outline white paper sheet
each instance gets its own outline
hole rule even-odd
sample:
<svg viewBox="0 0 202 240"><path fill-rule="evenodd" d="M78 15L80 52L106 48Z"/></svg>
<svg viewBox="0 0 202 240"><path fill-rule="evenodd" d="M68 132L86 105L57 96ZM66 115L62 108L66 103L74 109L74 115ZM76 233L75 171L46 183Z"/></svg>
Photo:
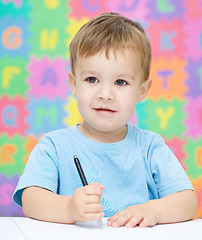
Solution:
<svg viewBox="0 0 202 240"><path fill-rule="evenodd" d="M18 227L12 218L0 217L0 239L3 240L24 240L26 239L23 233Z"/></svg>
<svg viewBox="0 0 202 240"><path fill-rule="evenodd" d="M58 239L61 240L65 239L72 240L102 240L108 240L106 239L115 240L129 240L136 239L141 240L141 239L145 240L149 239L150 240L154 239L155 240L191 240L189 239L198 240L202 240L202 220L195 220L181 223L158 225L151 228L144 228L144 229L137 227L130 229L124 227L118 228L108 227L106 223L107 223L107 218L102 219L104 227L103 229L100 229L97 223L98 222L79 223L71 225L65 224L60 224L44 222L31 219L27 218L13 218L15 222L18 226L23 232L27 239L32 240L54 240Z"/></svg>

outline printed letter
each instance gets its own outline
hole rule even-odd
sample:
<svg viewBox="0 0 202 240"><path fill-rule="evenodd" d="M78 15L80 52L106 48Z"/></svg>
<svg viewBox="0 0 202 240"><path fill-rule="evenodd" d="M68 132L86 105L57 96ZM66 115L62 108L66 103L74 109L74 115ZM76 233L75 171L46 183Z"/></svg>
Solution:
<svg viewBox="0 0 202 240"><path fill-rule="evenodd" d="M2 0L3 3L8 3L13 2L16 8L20 8L22 4L22 0Z"/></svg>
<svg viewBox="0 0 202 240"><path fill-rule="evenodd" d="M174 112L175 112L173 107L168 107L165 112L164 112L162 108L161 109L160 107L156 109L156 113L158 117L159 115L160 121L160 128L162 129L166 129L168 124L169 119L173 116Z"/></svg>
<svg viewBox="0 0 202 240"><path fill-rule="evenodd" d="M159 12L164 13L169 13L174 11L175 10L175 6L170 4L169 1L170 0L157 0L157 10L158 8Z"/></svg>
<svg viewBox="0 0 202 240"><path fill-rule="evenodd" d="M172 32L168 33L164 31L162 31L161 36L161 50L163 51L167 49L165 48L171 49L169 50L174 50L175 48L175 46L171 43L173 42L171 42L174 37L176 36L176 32L174 31L170 31Z"/></svg>
<svg viewBox="0 0 202 240"><path fill-rule="evenodd" d="M8 28L3 32L2 37L2 42L3 44L6 48L15 49L19 48L22 44L22 39L21 34L22 36L22 29L17 26L13 26Z"/></svg>
<svg viewBox="0 0 202 240"><path fill-rule="evenodd" d="M165 71L167 70L164 71L163 69L162 71L158 71L158 74L156 74L164 79L162 79L163 81L163 86L164 88L168 88L168 76L173 74L173 71L169 70Z"/></svg>
<svg viewBox="0 0 202 240"><path fill-rule="evenodd" d="M14 190L14 188L11 184L7 183L3 183L5 184L0 185L0 204L4 206L8 206L7 205L11 204L12 200L11 200L12 198L11 197Z"/></svg>
<svg viewBox="0 0 202 240"><path fill-rule="evenodd" d="M2 88L7 89L10 87L10 80L14 78L16 76L14 75L20 74L20 69L18 67L14 66L7 66L3 69L2 76Z"/></svg>
<svg viewBox="0 0 202 240"><path fill-rule="evenodd" d="M41 127L44 119L45 117L45 122L50 122L53 127L56 124L57 120L57 111L56 107L53 106L48 109L43 109L45 108L39 107L37 110L37 115L36 113L37 117L36 122L37 127Z"/></svg>
<svg viewBox="0 0 202 240"><path fill-rule="evenodd" d="M16 127L17 125L17 123L18 111L16 107L11 105L8 105L4 108L3 109L2 113L3 119L4 120L2 120L5 126Z"/></svg>
<svg viewBox="0 0 202 240"><path fill-rule="evenodd" d="M1 146L0 151L0 165L3 166L7 164L11 165L14 164L14 160L12 156L13 155L17 152L17 149L15 145L11 144L5 144Z"/></svg>
<svg viewBox="0 0 202 240"><path fill-rule="evenodd" d="M42 78L42 82L41 80L42 85L46 85L48 82L52 83L52 85L56 86L57 84L57 77L55 71L51 68L47 68Z"/></svg>
<svg viewBox="0 0 202 240"><path fill-rule="evenodd" d="M83 0L83 4L86 9L90 11L99 11L100 6L99 5L99 0L94 0L95 3L93 4L89 2L91 1L87 0Z"/></svg>
<svg viewBox="0 0 202 240"><path fill-rule="evenodd" d="M53 49L55 48L58 38L58 31L56 30L52 30L50 33L48 30L44 29L43 31L42 29L41 35L41 39L40 43L41 47L43 50L48 49L52 50Z"/></svg>
<svg viewBox="0 0 202 240"><path fill-rule="evenodd" d="M53 9L58 7L59 5L59 1L57 0L45 0L45 6L48 8Z"/></svg>

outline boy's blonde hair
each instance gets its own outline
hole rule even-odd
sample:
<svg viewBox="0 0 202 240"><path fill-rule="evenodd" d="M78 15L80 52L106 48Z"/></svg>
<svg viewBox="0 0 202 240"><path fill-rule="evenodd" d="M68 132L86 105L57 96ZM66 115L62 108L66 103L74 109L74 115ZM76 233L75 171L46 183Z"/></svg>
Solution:
<svg viewBox="0 0 202 240"><path fill-rule="evenodd" d="M109 50L113 49L115 56L117 50L130 49L139 54L141 62L142 72L142 80L147 80L149 76L151 61L151 47L148 39L142 26L138 23L124 17L116 13L104 13L99 16L91 20L82 26L73 39L70 45L70 57L72 73L75 74L75 65L76 61L79 56L84 57L88 57L96 55L99 51L105 50L106 56L108 59Z"/></svg>

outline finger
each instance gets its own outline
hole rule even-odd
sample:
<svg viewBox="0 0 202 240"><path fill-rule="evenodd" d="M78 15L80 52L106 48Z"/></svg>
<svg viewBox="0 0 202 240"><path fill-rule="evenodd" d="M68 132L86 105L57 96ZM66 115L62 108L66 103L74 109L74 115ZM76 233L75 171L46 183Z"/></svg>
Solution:
<svg viewBox="0 0 202 240"><path fill-rule="evenodd" d="M118 218L118 216L120 212L117 212L117 213L112 216L113 217L108 218L107 223L110 227L112 224L112 223L116 222L116 221Z"/></svg>
<svg viewBox="0 0 202 240"><path fill-rule="evenodd" d="M139 216L134 216L129 220L125 226L127 227L125 228L130 228L134 227L138 225L142 222L143 218L140 214Z"/></svg>
<svg viewBox="0 0 202 240"><path fill-rule="evenodd" d="M96 186L97 187L101 187L99 188L104 189L104 186L101 184L97 182L92 182L94 183L90 183L89 185Z"/></svg>
<svg viewBox="0 0 202 240"><path fill-rule="evenodd" d="M86 213L97 213L101 212L103 208L101 204L87 204L84 211Z"/></svg>
<svg viewBox="0 0 202 240"><path fill-rule="evenodd" d="M97 195L87 195L85 199L85 203L87 204L94 203L101 203L101 197Z"/></svg>
<svg viewBox="0 0 202 240"><path fill-rule="evenodd" d="M108 225L114 227L118 227L123 226L130 220L131 216L127 211L120 211L117 213L112 217L108 219Z"/></svg>
<svg viewBox="0 0 202 240"><path fill-rule="evenodd" d="M101 186L97 184L91 184L84 187L84 193L87 195L96 195L100 196L102 195L102 191L103 187L102 189Z"/></svg>
<svg viewBox="0 0 202 240"><path fill-rule="evenodd" d="M120 217L115 220L117 221L112 222L111 225L113 227L119 227L123 226L127 223L129 219L128 220L128 216L124 215L125 216L120 216Z"/></svg>
<svg viewBox="0 0 202 240"><path fill-rule="evenodd" d="M155 219L150 219L152 218L145 217L139 225L141 228L150 227L154 226L155 224L156 226L157 221L156 223Z"/></svg>

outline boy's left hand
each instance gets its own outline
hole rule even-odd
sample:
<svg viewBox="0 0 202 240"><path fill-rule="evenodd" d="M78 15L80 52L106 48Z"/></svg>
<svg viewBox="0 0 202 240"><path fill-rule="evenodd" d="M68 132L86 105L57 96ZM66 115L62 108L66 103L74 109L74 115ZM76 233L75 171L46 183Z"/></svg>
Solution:
<svg viewBox="0 0 202 240"><path fill-rule="evenodd" d="M153 201L149 201L147 202L142 204L130 206L128 207L124 210L118 212L107 221L108 226L117 227L126 226L124 227L130 228L134 227L138 225L141 227L150 227L156 225L158 221L158 212L156 207L154 206Z"/></svg>

